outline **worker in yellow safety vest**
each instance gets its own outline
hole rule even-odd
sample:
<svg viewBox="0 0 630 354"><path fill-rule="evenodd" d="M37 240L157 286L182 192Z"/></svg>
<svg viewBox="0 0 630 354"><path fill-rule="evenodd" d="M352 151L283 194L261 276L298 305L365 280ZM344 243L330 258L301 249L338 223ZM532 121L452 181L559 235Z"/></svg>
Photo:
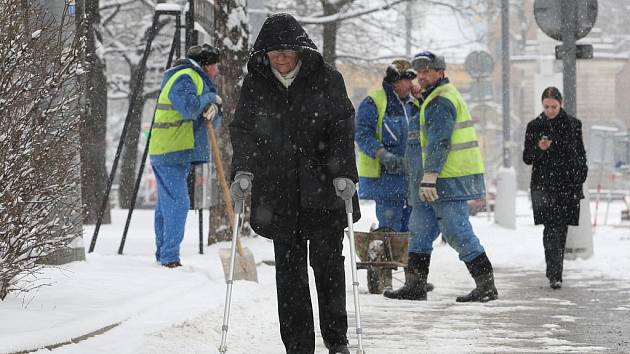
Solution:
<svg viewBox="0 0 630 354"><path fill-rule="evenodd" d="M381 89L371 91L358 107L356 118L355 143L358 149L359 197L364 200L374 200L376 205L376 215L378 222L378 229L399 232L407 232L410 209L407 204L407 184L404 157L407 142L409 122L418 119L420 105L417 100L410 94L416 74L408 60L397 59L387 66Z"/></svg>
<svg viewBox="0 0 630 354"><path fill-rule="evenodd" d="M209 150L207 121L210 120L216 129L220 126L222 100L213 81L218 73L219 51L209 44L189 48L185 59L179 60L174 67L166 71L163 78L152 127L149 148L151 163L157 182L157 200L155 211L156 260L166 267L171 268L181 266L180 257L180 245L183 238L186 219L190 205L187 183L187 178L192 165L207 163L209 159Z"/></svg>
<svg viewBox="0 0 630 354"><path fill-rule="evenodd" d="M476 284L475 288L468 295L457 297L456 302L484 302L498 299L498 293L494 283L493 268L469 221L467 201L485 197L484 168L474 124L467 106L460 93L445 75L446 65L444 57L425 50L413 57L412 66L416 70L419 84L423 88L419 120L419 137L421 157L410 169L422 169L420 183L409 187L417 189L416 197L412 201L412 212L409 225L410 232L408 269L414 274L406 277L406 283L401 289L384 293L386 297L398 299L427 300L427 281L433 242L441 233L450 246L458 252L460 260L465 263Z"/></svg>

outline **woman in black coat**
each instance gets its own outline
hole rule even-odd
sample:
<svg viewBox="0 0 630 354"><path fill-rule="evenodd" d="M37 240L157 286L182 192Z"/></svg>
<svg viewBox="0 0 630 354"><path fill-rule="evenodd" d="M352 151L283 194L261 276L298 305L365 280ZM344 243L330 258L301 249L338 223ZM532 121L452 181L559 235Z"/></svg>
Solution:
<svg viewBox="0 0 630 354"><path fill-rule="evenodd" d="M259 234L274 241L278 303L281 336L288 353L313 353L315 344L313 318L307 267L307 255L314 273L318 297L320 325L322 336L331 353L347 353L347 321L345 294L344 258L342 254L343 230L347 223L343 200L336 196L333 180L341 177L351 184L358 181L354 149L354 109L347 95L343 79L340 73L325 63L317 48L297 21L288 14L277 14L268 18L263 25L255 43L247 65L248 73L244 80L239 101L230 130L233 149L232 173L236 180L247 177L252 183L250 226ZM356 194L354 198L355 222L360 216Z"/></svg>
<svg viewBox="0 0 630 354"><path fill-rule="evenodd" d="M543 112L536 118L528 123L525 138L523 157L525 163L532 166L531 185L531 195L535 225L544 224L543 241L547 266L546 275L553 289L561 289L564 252L568 228L568 225L579 225L580 199L584 198L582 186L586 179L588 170L582 136L582 123L576 118L568 115L562 108L562 95L556 87L548 87L543 91L542 98Z"/></svg>

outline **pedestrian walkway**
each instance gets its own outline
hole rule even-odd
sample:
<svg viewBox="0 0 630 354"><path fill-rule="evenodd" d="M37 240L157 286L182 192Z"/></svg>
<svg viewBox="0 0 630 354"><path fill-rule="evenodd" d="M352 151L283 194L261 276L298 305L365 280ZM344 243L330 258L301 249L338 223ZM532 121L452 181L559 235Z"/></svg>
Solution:
<svg viewBox="0 0 630 354"><path fill-rule="evenodd" d="M517 218L518 230L504 229L482 215L471 220L494 266L500 300L484 303L456 303L455 298L470 291L474 284L465 266L451 247L438 241L434 244L429 279L437 288L422 302L393 300L367 293L366 270L359 271L360 293L365 350L369 354L474 353L630 353L630 258L627 252L630 247L626 229L602 226L594 236L594 252L591 258L565 262L563 290L550 290L544 274L545 261L541 239L542 228L531 225L531 217ZM124 258L116 254L122 224L104 226L99 252L88 255L86 262L77 262L58 269L47 269L45 275L54 285L40 289L26 307L18 296L5 299L0 306L0 318L12 318L0 330L0 353L13 352L65 343L111 323L121 323L107 332L56 348L53 352L66 354L105 353L136 354L215 353L220 342L225 289L225 281L218 254L219 249L230 246L226 243L207 247L204 255L198 255L196 220L190 216L189 234L183 245L185 266L172 272L154 263L153 252L152 212L139 210L137 222L141 225L129 241ZM274 267L262 263L258 266L259 282L235 282L228 339L229 354L276 354L285 352L279 335ZM348 246L344 243L350 344L356 349L350 263ZM260 238L244 238L245 246L252 249L258 261L274 259L271 241ZM373 219L373 208L364 207L365 219L355 230L367 230ZM314 280L311 272L310 281L316 322L318 313ZM317 332L315 354L328 353ZM124 222L125 210L114 210L115 220ZM401 268L395 275L395 287L401 286L403 274Z"/></svg>
<svg viewBox="0 0 630 354"><path fill-rule="evenodd" d="M434 280L436 290L430 293L427 302L390 300L377 295L366 294L361 297L365 347L368 353L537 353L575 352L580 353L630 353L630 284L609 279L605 279L566 274L564 289L554 291L547 286L542 272L526 271L519 269L497 268L495 272L500 295L499 300L483 304L475 303L464 304L454 302L455 297L467 291L466 284L455 285ZM350 342L357 343L353 335ZM404 276L400 272L396 277Z"/></svg>

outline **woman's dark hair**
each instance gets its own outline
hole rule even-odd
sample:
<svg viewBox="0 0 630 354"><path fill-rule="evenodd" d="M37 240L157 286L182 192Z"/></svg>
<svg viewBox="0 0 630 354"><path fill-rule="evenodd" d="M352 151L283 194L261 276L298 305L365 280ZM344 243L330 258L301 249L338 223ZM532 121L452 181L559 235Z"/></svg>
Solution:
<svg viewBox="0 0 630 354"><path fill-rule="evenodd" d="M551 86L552 87L547 87L543 92L542 94L541 101L547 98L555 99L556 100L561 103L562 103L562 95L558 88Z"/></svg>

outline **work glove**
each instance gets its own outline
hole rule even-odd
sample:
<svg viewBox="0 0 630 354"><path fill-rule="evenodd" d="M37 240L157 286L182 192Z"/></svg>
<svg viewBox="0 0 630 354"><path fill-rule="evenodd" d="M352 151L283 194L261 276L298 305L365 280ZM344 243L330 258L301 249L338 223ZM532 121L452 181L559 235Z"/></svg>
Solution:
<svg viewBox="0 0 630 354"><path fill-rule="evenodd" d="M436 183L438 175L437 173L425 173L422 180L420 184L420 197L422 201L430 203L436 201L438 198L438 194L436 186Z"/></svg>
<svg viewBox="0 0 630 354"><path fill-rule="evenodd" d="M215 100L213 104L215 104L217 108L218 112L222 112L222 108L223 102L222 98L218 95L216 95L215 98Z"/></svg>
<svg viewBox="0 0 630 354"><path fill-rule="evenodd" d="M202 114L206 121L212 122L219 110L216 104L209 104L205 109Z"/></svg>
<svg viewBox="0 0 630 354"><path fill-rule="evenodd" d="M251 194L253 175L251 172L238 171L235 176L233 181L230 187L230 191L232 198L234 202L239 202L245 200L246 197Z"/></svg>
<svg viewBox="0 0 630 354"><path fill-rule="evenodd" d="M222 98L218 95L216 95L215 98L215 102L214 102L217 106L221 107L223 103Z"/></svg>
<svg viewBox="0 0 630 354"><path fill-rule="evenodd" d="M348 200L352 198L356 191L356 187L353 181L347 178L343 177L333 178L333 183L335 190L336 195L343 200Z"/></svg>
<svg viewBox="0 0 630 354"><path fill-rule="evenodd" d="M384 149L380 149L377 155L379 155L381 165L382 165L385 173L397 175L401 175L405 174L406 170L404 162L404 158L393 154L389 152Z"/></svg>

